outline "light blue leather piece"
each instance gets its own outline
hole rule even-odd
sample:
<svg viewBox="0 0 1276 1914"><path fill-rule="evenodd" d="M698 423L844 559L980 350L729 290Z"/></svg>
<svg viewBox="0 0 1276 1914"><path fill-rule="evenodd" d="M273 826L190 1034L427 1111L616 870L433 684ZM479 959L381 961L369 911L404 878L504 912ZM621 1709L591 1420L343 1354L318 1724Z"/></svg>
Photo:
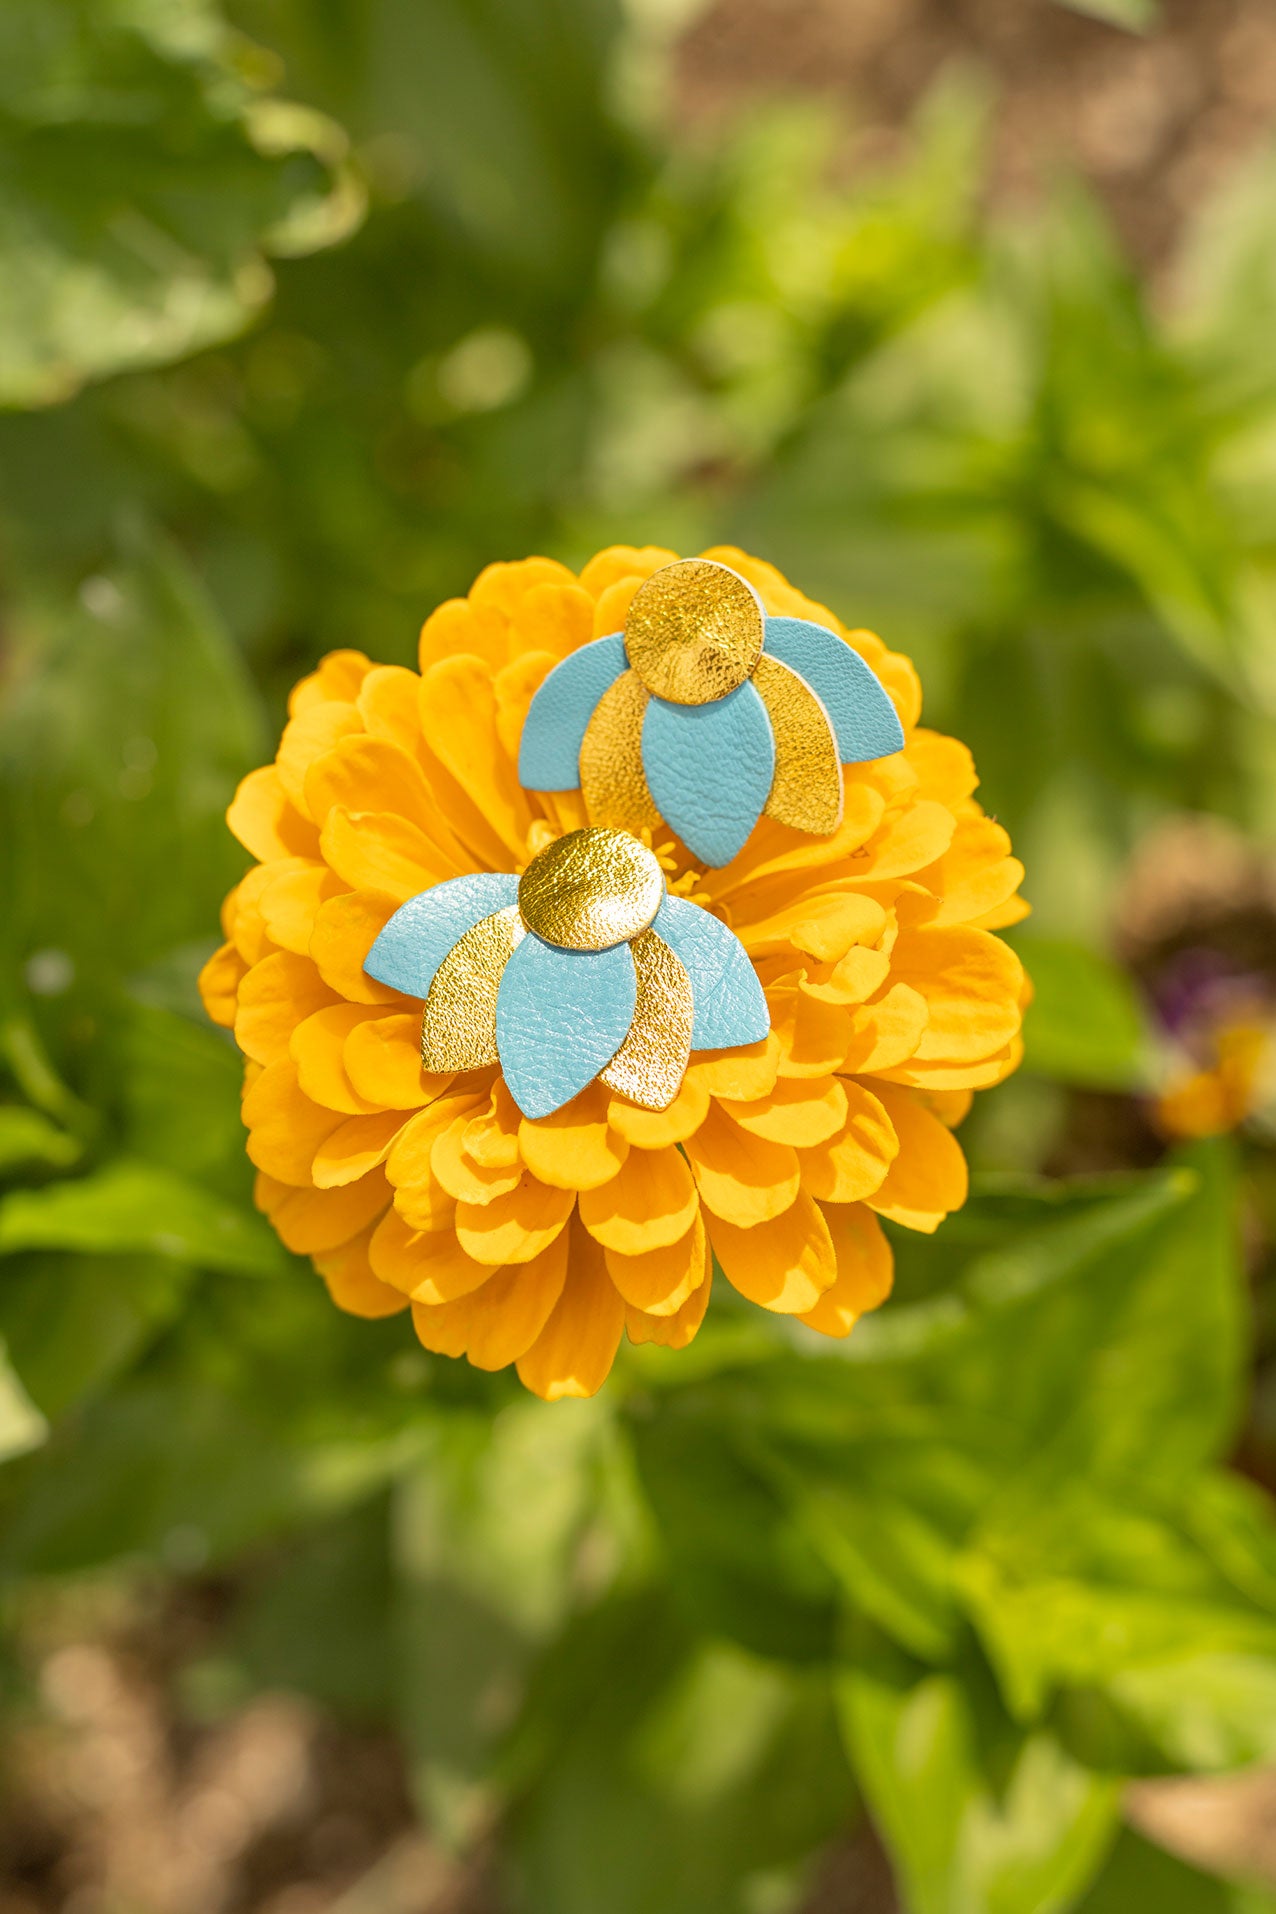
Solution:
<svg viewBox="0 0 1276 1914"><path fill-rule="evenodd" d="M506 1084L523 1114L533 1120L547 1116L571 1100L610 1062L628 1034L636 1003L637 980L633 956L627 942L600 952L566 951L550 945L529 932L507 962L497 997L497 1047Z"/></svg>
<svg viewBox="0 0 1276 1914"><path fill-rule="evenodd" d="M579 787L579 758L585 730L602 695L628 667L622 633L602 637L576 650L556 666L538 688L528 712L520 742L519 781L525 789L544 791L572 790Z"/></svg>
<svg viewBox="0 0 1276 1914"><path fill-rule="evenodd" d="M823 703L833 726L842 763L866 761L891 754L904 747L904 735L896 711L879 679L856 651L836 634L813 622L787 617L768 617L765 622L764 650L800 675Z"/></svg>
<svg viewBox="0 0 1276 1914"><path fill-rule="evenodd" d="M714 868L727 864L745 844L766 802L774 776L775 746L769 716L756 688L748 680L719 701L700 705L677 705L653 696L648 704L643 723L642 760L651 794L660 814L698 860Z"/></svg>
<svg viewBox="0 0 1276 1914"><path fill-rule="evenodd" d="M441 882L404 903L387 922L369 952L363 967L369 976L410 996L425 998L439 965L462 935L485 917L516 902L519 881L516 875L476 873Z"/></svg>
<svg viewBox="0 0 1276 1914"><path fill-rule="evenodd" d="M667 896L651 927L672 948L688 973L692 988L694 1011L692 1048L697 1050L743 1046L763 1040L770 1029L769 1009L759 979L740 941L726 925L702 908L683 899Z"/></svg>

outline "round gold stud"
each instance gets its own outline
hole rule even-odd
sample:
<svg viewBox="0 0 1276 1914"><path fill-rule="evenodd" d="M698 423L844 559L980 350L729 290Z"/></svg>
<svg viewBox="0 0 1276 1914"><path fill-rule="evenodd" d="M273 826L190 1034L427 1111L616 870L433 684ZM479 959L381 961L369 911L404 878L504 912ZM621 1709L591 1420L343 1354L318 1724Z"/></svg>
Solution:
<svg viewBox="0 0 1276 1914"><path fill-rule="evenodd" d="M764 620L761 604L747 582L723 563L688 558L661 568L641 585L631 604L623 635L629 663L650 692L670 702L692 706L717 701L749 678L763 650Z"/></svg>
<svg viewBox="0 0 1276 1914"><path fill-rule="evenodd" d="M652 923L664 897L664 879L657 859L640 841L625 832L606 828L585 828L570 833L550 845L532 860L519 883L518 904L526 926L547 942L568 950L602 950L635 937Z"/></svg>

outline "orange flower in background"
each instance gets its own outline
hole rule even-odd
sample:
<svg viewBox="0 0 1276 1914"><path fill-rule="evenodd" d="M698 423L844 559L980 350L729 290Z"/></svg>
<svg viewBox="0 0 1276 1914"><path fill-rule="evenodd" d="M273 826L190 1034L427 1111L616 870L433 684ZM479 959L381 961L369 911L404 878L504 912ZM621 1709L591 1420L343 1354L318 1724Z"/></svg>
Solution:
<svg viewBox="0 0 1276 1914"><path fill-rule="evenodd" d="M525 793L515 771L523 721L537 685L571 649L620 628L637 585L676 554L619 547L598 554L579 575L545 558L487 567L467 597L440 606L421 631L420 674L340 651L296 687L276 762L243 780L227 819L257 863L225 902L225 943L201 974L205 1005L246 1053L244 1112L259 1201L289 1248L311 1256L339 1306L372 1317L408 1307L424 1346L494 1370L515 1362L524 1384L545 1398L593 1394L606 1378L621 1338L685 1347L704 1320L714 1263L745 1298L839 1337L889 1293L892 1265L879 1217L928 1232L966 1199L966 1166L953 1132L976 1089L999 1082L1016 1066L1024 976L1014 952L992 933L1026 914L1007 835L973 799L977 778L964 745L919 727L920 687L910 662L797 593L773 568L730 548L709 552L751 581L769 613L811 618L846 636L884 683L905 728L903 752L844 768L844 818L834 836L818 840L764 818L731 865L702 873L675 841L654 843L670 885L728 921L755 964L771 1009L771 1035L750 1049L694 1054L676 1102L654 1114L595 1083L547 1120L523 1118L496 1071L429 1077L420 1059L421 1005L366 976L362 961L394 909L423 889L468 872L519 870L553 838L588 823L579 794Z"/></svg>

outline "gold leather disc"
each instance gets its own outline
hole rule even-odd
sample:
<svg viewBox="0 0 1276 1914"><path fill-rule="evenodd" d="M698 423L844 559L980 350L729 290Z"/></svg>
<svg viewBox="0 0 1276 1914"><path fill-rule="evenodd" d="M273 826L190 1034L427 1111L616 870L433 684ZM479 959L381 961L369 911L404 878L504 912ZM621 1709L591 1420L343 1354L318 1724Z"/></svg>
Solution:
<svg viewBox="0 0 1276 1914"><path fill-rule="evenodd" d="M641 841L620 830L591 827L566 834L532 860L519 883L518 903L525 925L547 942L570 950L602 950L636 937L650 925L664 898L664 878L656 857Z"/></svg>
<svg viewBox="0 0 1276 1914"><path fill-rule="evenodd" d="M712 702L726 696L750 676L762 652L765 616L756 594L743 578L721 562L688 558L659 569L640 586L632 601L624 629L625 646L630 665L650 692L671 702L692 706Z"/></svg>

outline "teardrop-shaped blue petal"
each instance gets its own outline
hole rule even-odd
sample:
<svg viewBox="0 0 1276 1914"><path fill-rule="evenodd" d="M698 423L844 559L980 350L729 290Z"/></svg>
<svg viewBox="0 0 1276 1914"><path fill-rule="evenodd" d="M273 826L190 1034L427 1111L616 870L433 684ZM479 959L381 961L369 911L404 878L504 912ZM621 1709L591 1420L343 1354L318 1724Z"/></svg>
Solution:
<svg viewBox="0 0 1276 1914"><path fill-rule="evenodd" d="M371 977L410 996L425 998L439 965L460 937L485 917L516 902L519 878L511 874L475 873L442 882L408 900L389 919L370 950L362 968Z"/></svg>
<svg viewBox="0 0 1276 1914"><path fill-rule="evenodd" d="M766 802L774 776L775 746L768 713L755 687L748 680L722 699L701 705L677 705L652 696L643 723L642 760L649 787L659 813L699 861L711 867L726 866L746 842Z"/></svg>
<svg viewBox="0 0 1276 1914"><path fill-rule="evenodd" d="M692 1049L715 1049L751 1044L763 1040L770 1029L769 1011L761 983L739 939L725 924L702 908L683 899L666 896L652 927L677 954L691 981L694 1012Z"/></svg>
<svg viewBox="0 0 1276 1914"><path fill-rule="evenodd" d="M524 789L546 791L570 790L579 787L579 757L585 731L600 697L628 667L622 634L615 633L589 643L568 656L553 669L539 687L531 703L521 737L519 759L519 780Z"/></svg>
<svg viewBox="0 0 1276 1914"><path fill-rule="evenodd" d="M904 747L904 734L896 711L879 679L851 645L828 629L810 621L787 617L766 618L764 649L799 674L822 702L832 722L842 763L855 763L892 754Z"/></svg>
<svg viewBox="0 0 1276 1914"><path fill-rule="evenodd" d="M559 950L530 932L516 948L505 968L497 998L497 1046L506 1083L523 1114L533 1120L547 1116L574 1098L610 1062L628 1034L636 1003L637 980L633 957L627 942L599 952Z"/></svg>

